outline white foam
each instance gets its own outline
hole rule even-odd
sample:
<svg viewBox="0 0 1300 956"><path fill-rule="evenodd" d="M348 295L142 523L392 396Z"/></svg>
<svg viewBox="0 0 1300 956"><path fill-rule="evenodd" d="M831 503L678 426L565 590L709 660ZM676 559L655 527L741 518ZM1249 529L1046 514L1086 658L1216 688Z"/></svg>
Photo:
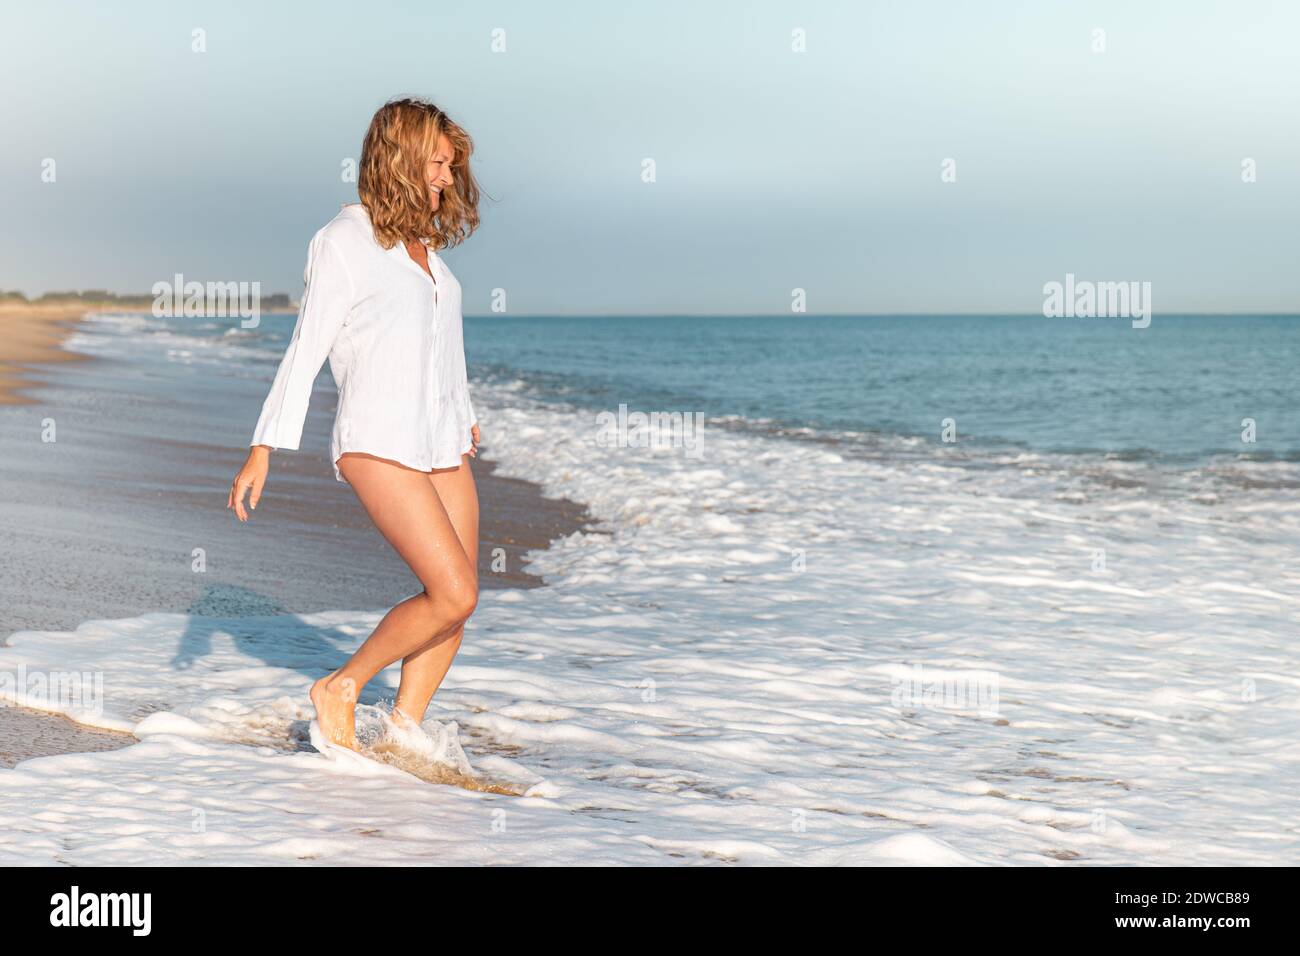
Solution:
<svg viewBox="0 0 1300 956"><path fill-rule="evenodd" d="M68 350L102 357L139 359L146 354L181 365L205 365L230 375L265 377L266 371L256 363L277 363L283 354L286 339L272 337L264 328L243 329L238 318L222 319L221 324L201 318L171 320L156 318L146 313L105 313L86 314L62 344Z"/></svg>
<svg viewBox="0 0 1300 956"><path fill-rule="evenodd" d="M1148 463L1074 461L1022 453L970 464L972 456L865 460L820 444L705 428L704 457L598 445L595 414L533 403L518 388L477 386L474 400L499 474L540 481L548 492L587 503L601 525L532 556L550 588L486 592L420 738L397 744L430 762L514 782L524 798L429 784L387 763L301 749L311 715L306 688L361 642L380 615L352 612L227 621L163 614L14 637L1 666L103 673L103 713L82 707L81 720L135 728L143 742L115 753L41 758L0 773L0 861L77 862L592 863L1029 864L1281 864L1300 852L1292 795L1300 790L1300 657L1288 629L1300 609L1294 465L1245 462L1169 474ZM379 709L368 707L361 723L393 736ZM196 628L211 648L193 658L182 651ZM391 696L397 672L389 670L375 684ZM1105 549L1105 570L1092 570L1096 549Z"/></svg>

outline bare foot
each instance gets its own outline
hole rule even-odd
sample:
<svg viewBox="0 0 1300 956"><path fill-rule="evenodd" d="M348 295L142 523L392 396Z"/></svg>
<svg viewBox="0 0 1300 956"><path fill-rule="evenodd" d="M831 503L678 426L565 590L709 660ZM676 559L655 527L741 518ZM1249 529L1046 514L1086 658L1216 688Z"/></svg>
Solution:
<svg viewBox="0 0 1300 956"><path fill-rule="evenodd" d="M310 691L310 697L315 708L322 734L330 742L356 751L355 734L355 714L356 692L355 681L350 678L341 678L335 672L316 681Z"/></svg>
<svg viewBox="0 0 1300 956"><path fill-rule="evenodd" d="M394 724L402 727L411 728L419 728L421 723L394 706L391 715L391 719Z"/></svg>

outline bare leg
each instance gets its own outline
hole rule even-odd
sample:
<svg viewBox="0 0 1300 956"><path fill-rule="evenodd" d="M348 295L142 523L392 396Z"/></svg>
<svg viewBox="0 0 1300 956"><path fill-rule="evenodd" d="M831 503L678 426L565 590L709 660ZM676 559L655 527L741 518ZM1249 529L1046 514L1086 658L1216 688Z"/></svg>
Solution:
<svg viewBox="0 0 1300 956"><path fill-rule="evenodd" d="M422 721L430 701L444 678L460 646L463 635L463 622L455 630L431 642L404 658L400 685L394 708L394 718L411 720L418 724ZM479 503L468 455L464 455L458 468L434 470L429 476L455 530L467 559L475 571L474 578L477 587L477 561L479 538Z"/></svg>
<svg viewBox="0 0 1300 956"><path fill-rule="evenodd" d="M429 474L371 456L351 453L340 457L338 465L379 531L413 571L425 590L391 609L364 644L340 669L316 682L310 691L322 732L329 741L355 749L355 704L361 689L382 669L433 641L444 639L461 627L477 605L477 587L474 565L469 562Z"/></svg>

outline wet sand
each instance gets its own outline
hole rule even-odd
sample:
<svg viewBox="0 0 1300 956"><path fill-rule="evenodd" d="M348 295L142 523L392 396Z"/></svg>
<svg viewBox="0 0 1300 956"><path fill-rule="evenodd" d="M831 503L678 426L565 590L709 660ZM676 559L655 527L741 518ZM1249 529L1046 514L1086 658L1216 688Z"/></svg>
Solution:
<svg viewBox="0 0 1300 956"><path fill-rule="evenodd" d="M89 310L84 306L24 304L0 301L0 364L0 404L20 404L33 402L27 391L39 383L40 371L37 365L82 360L84 356L64 350L61 345L79 318Z"/></svg>
<svg viewBox="0 0 1300 956"><path fill-rule="evenodd" d="M90 752L117 749L134 741L133 737L115 732L86 727L61 716L55 716L18 707L1 707L0 712L0 767L13 767L20 761L31 757L73 752Z"/></svg>
<svg viewBox="0 0 1300 956"><path fill-rule="evenodd" d="M84 316L92 313L118 311L124 307L121 303L91 300L73 301L32 302L0 298L0 405L35 404L38 400L30 393L43 382L44 366L86 360L87 356L64 348L65 341ZM263 309L263 315L283 314L291 310L277 308Z"/></svg>
<svg viewBox="0 0 1300 956"><path fill-rule="evenodd" d="M335 481L326 451L334 408L317 392L300 452L276 452L261 507L243 526L224 508L230 480L240 464L265 383L254 380L220 382L186 366L141 368L128 359L98 358L39 368L43 387L26 392L24 403L0 407L0 631L0 642L18 630L70 630L87 620L133 617L153 610L215 617L385 608L420 590L415 578L381 538L346 485ZM524 554L587 526L586 510L573 502L545 498L533 483L494 476L487 433L474 468L481 508L480 585L483 590L541 586L542 580L528 571ZM0 705L0 765L35 756L124 745L135 738L83 728L61 718ZM57 441L41 440L48 420L57 425ZM504 554L504 570L492 570L497 548Z"/></svg>

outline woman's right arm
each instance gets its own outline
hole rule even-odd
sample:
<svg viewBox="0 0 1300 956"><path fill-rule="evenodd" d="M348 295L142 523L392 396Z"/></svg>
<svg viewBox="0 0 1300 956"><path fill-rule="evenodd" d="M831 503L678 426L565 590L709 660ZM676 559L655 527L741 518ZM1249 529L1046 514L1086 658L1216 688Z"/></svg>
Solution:
<svg viewBox="0 0 1300 956"><path fill-rule="evenodd" d="M337 246L321 232L310 243L304 278L305 286L295 327L256 426L247 459L232 483L228 504L242 522L247 520L243 502L245 494L251 490L250 506L255 510L268 472L270 451L275 448L298 449L313 384L346 320L353 298L353 284L346 264Z"/></svg>
<svg viewBox="0 0 1300 956"><path fill-rule="evenodd" d="M252 510L256 509L269 469L269 455L271 448L265 445L253 445L250 450L245 462L234 479L229 496L228 507L235 510L238 520L247 521L247 513L244 508L245 494L251 490L249 505Z"/></svg>

